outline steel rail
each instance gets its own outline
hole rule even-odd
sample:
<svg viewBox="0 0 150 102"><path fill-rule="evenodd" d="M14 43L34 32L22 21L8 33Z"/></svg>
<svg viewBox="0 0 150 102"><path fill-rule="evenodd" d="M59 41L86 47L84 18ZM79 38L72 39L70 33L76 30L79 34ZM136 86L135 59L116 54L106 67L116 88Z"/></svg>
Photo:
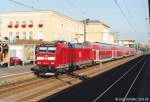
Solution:
<svg viewBox="0 0 150 102"><path fill-rule="evenodd" d="M136 76L133 81L126 94L124 97L122 102L126 102L125 101L132 88L136 81L143 69L145 65L146 61L145 60L141 68Z"/></svg>
<svg viewBox="0 0 150 102"><path fill-rule="evenodd" d="M112 84L104 91L91 102L97 102L105 93L106 95L106 91L107 92L115 85L123 78L132 70L142 61L143 61L145 57L139 61L132 66L130 66L132 67L128 70L120 77Z"/></svg>

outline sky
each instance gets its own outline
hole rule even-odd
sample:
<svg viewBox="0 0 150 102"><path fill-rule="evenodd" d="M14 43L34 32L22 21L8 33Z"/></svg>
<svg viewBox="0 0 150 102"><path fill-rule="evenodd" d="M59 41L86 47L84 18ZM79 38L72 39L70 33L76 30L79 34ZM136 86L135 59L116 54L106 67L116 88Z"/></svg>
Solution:
<svg viewBox="0 0 150 102"><path fill-rule="evenodd" d="M137 41L137 42L148 43L150 42L150 25L148 19L148 0L116 0L119 6L119 7L116 5L115 0L15 0L20 2L38 9L45 10L52 10L60 12L75 19L79 20L88 19L86 18L97 20L99 20L104 23L110 26L111 27L111 31L117 34L119 39L133 39ZM30 8L24 7L14 3L9 0L0 0L0 12L15 11L24 11L33 10Z"/></svg>

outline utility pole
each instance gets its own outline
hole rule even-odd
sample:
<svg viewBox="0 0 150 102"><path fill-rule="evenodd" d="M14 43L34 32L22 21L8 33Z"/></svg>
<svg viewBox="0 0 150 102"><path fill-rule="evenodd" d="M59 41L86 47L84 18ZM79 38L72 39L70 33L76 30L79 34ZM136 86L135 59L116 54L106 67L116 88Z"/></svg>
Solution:
<svg viewBox="0 0 150 102"><path fill-rule="evenodd" d="M118 36L120 35L118 33L120 32L114 32L115 39L113 40L115 40L115 44L117 44L118 45L119 41L118 43L119 39Z"/></svg>
<svg viewBox="0 0 150 102"><path fill-rule="evenodd" d="M150 23L150 0L148 0L149 12L149 25Z"/></svg>
<svg viewBox="0 0 150 102"><path fill-rule="evenodd" d="M86 38L87 34L86 29L87 31L86 26L88 23L88 21L91 19L86 19L83 21L84 25L84 42L86 42Z"/></svg>

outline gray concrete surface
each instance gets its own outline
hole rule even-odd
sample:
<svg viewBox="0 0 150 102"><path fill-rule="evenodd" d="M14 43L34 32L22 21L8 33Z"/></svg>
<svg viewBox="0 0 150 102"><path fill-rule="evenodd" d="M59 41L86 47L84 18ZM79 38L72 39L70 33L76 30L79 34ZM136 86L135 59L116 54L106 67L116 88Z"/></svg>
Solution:
<svg viewBox="0 0 150 102"><path fill-rule="evenodd" d="M0 77L2 77L14 75L18 74L31 72L30 68L34 66L35 65L29 65L21 66L17 65L19 66L13 66L7 67L3 68L5 67L0 67Z"/></svg>

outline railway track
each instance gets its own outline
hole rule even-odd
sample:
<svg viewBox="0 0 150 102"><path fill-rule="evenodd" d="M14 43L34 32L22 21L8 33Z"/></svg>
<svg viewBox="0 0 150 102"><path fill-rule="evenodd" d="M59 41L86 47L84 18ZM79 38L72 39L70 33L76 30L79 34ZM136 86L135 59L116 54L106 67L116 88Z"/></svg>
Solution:
<svg viewBox="0 0 150 102"><path fill-rule="evenodd" d="M32 80L33 79L37 77L31 72L27 73L22 73L24 74L20 73L22 74L19 73L14 75L9 75L5 77L0 77L0 87L2 87L5 86L3 87L10 86L11 84L22 83L26 81Z"/></svg>
<svg viewBox="0 0 150 102"><path fill-rule="evenodd" d="M126 58L126 59L119 60L111 62L105 63L103 66L103 68L98 68L100 67L99 65L75 71L73 73L66 75L61 75L56 78L53 77L49 78L34 78L27 81L22 82L18 83L13 83L15 84L8 85L5 87L0 87L0 101L14 101L23 102L32 101L34 102L43 98L47 96L52 95L67 88L77 84L83 81L85 81L99 74L108 70L110 70L110 67L112 67L112 68L118 65L122 64L123 60L124 60L124 63L132 59L130 58ZM132 60L134 58L133 56Z"/></svg>
<svg viewBox="0 0 150 102"><path fill-rule="evenodd" d="M72 87L53 95L41 100L41 102L61 102L59 101L68 102L113 102L117 101L122 102L131 102L129 101L138 102L149 102L150 98L150 94L149 90L150 89L149 84L150 82L146 82L145 83L145 78L149 81L150 79L148 75L149 72L147 71L150 71L148 67L146 67L150 65L150 59L149 57L150 55L146 56L143 56L127 63L127 64L122 65L115 69L102 74L95 77L86 82L84 82ZM147 86L148 89L143 89L143 86ZM145 77L145 73L147 73L146 77ZM141 95L141 91L142 89L142 93Z"/></svg>
<svg viewBox="0 0 150 102"><path fill-rule="evenodd" d="M99 94L93 101L93 102L97 102L105 100L108 100L105 98L109 96L109 100L114 100L114 96L116 96L116 102L118 98L122 99L120 98L124 99L121 101L124 102L127 97L127 96L131 90L132 87L138 77L145 65L146 61L145 57L143 58L134 64L124 73L115 81L107 88L106 89L106 90ZM108 93L110 94L114 94L112 96L108 95ZM114 93L115 90L117 90L117 93ZM122 84L124 83L125 85Z"/></svg>

